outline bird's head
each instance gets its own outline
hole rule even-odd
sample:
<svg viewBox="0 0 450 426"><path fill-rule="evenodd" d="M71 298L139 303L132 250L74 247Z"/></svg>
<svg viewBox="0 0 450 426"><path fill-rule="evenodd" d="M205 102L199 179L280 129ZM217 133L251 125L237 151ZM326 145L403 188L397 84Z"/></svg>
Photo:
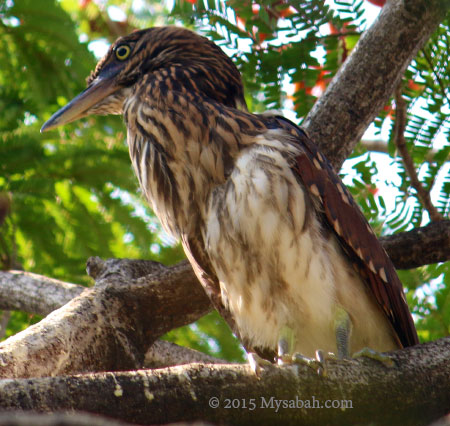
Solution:
<svg viewBox="0 0 450 426"><path fill-rule="evenodd" d="M64 107L55 113L41 128L41 132L49 130L92 114L122 114L124 101L131 95L139 84L152 84L152 74L164 75L167 90L187 90L232 107L245 106L242 84L240 74L231 60L211 41L187 29L176 27L155 27L134 32L127 36L119 38L110 48L106 55L101 59L87 80L87 88ZM165 69L166 73L160 74Z"/></svg>

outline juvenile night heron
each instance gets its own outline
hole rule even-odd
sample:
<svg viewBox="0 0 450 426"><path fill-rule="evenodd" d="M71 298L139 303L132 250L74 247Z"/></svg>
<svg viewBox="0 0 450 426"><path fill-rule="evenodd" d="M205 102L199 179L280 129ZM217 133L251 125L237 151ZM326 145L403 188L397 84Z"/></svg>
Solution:
<svg viewBox="0 0 450 426"><path fill-rule="evenodd" d="M255 352L272 361L278 350L279 359L285 359L297 352L311 358L318 348L344 357L366 347L382 352L416 344L418 339L399 279L390 260L354 201L324 156L299 127L280 116L251 114L246 109L240 74L229 58L212 42L188 30L175 27L156 27L133 33L116 41L88 79L86 89L45 123L42 132L92 114L123 114L127 129L127 139L132 163L143 192L165 229L181 240L187 256L212 302L241 340L248 352Z"/></svg>

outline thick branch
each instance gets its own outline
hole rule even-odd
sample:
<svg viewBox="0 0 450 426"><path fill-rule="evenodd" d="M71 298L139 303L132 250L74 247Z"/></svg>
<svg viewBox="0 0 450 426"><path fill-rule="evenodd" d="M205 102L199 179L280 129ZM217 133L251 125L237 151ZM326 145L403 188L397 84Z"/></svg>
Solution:
<svg viewBox="0 0 450 426"><path fill-rule="evenodd" d="M304 126L312 138L321 148L336 168L339 169L376 115L389 99L407 67L420 48L424 45L445 15L449 3L444 0L392 0L387 2L374 24L365 32L324 93L315 104L305 121Z"/></svg>
<svg viewBox="0 0 450 426"><path fill-rule="evenodd" d="M230 362L213 357L201 352L185 347L180 346L163 340L158 340L150 347L145 356L144 365L147 368L159 368L192 363L200 363L227 364Z"/></svg>
<svg viewBox="0 0 450 426"><path fill-rule="evenodd" d="M5 409L21 409L41 411L77 410L108 415L125 421L143 424L154 424L201 419L205 421L237 425L266 424L322 425L327 424L392 424L413 425L426 424L446 414L450 403L450 388L447 383L450 372L450 337L392 353L395 368L387 368L382 363L369 359L327 361L327 377L322 377L306 366L281 367L271 366L265 367L260 378L255 377L248 365L227 365L193 364L156 370L144 370L129 372L105 373L49 378L6 380L0 381L0 408ZM309 408L276 408L275 400L291 401L295 404L311 404ZM339 408L317 408L332 400ZM218 408L210 407L217 401ZM346 400L347 408L340 407Z"/></svg>
<svg viewBox="0 0 450 426"><path fill-rule="evenodd" d="M404 232L380 238L381 242L397 269L409 269L421 266L450 260L450 220L434 222L424 227L416 228L408 232Z"/></svg>
<svg viewBox="0 0 450 426"><path fill-rule="evenodd" d="M46 315L69 302L84 291L85 287L67 283L42 276L19 271L0 272L0 309L16 309L35 314ZM225 363L225 361L212 357L198 351L180 346L164 341L156 341L149 349L145 355L144 365L152 368L183 364L192 362ZM115 261L116 265L110 265L114 262L103 262L96 258L92 258L89 263L89 269L92 275L102 275L101 267L104 275L107 267L110 276L119 272L117 267L122 264L125 269L130 267L130 262L124 261ZM133 261L135 276L137 271L136 264L141 266L140 274L152 273L148 265L154 267L154 263L137 261ZM186 267L186 281L190 281L192 272ZM23 344L21 339L16 342L17 347ZM132 272L127 272L125 276L131 276ZM9 310L2 314L9 316ZM84 327L83 322L76 325ZM188 322L189 318L180 320ZM4 324L3 316L0 322ZM0 328L0 335L4 327Z"/></svg>
<svg viewBox="0 0 450 426"><path fill-rule="evenodd" d="M30 377L79 372L126 369L142 367L146 350L156 339L169 330L191 322L202 316L211 309L209 302L187 261L170 268L154 262L122 260L112 260L103 262L98 259L92 259L89 267L92 274L97 276L97 284L95 288L86 290L79 296L60 309L52 313L39 323L12 337L0 344L0 377Z"/></svg>
<svg viewBox="0 0 450 426"><path fill-rule="evenodd" d="M44 316L64 305L84 291L85 287L56 280L39 275L20 271L12 271L6 272L0 271L0 310L19 310Z"/></svg>

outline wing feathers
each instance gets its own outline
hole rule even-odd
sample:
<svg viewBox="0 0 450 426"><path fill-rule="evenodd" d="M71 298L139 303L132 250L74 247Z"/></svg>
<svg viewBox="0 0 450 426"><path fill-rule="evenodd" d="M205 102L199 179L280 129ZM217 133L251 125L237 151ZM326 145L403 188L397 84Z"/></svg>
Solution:
<svg viewBox="0 0 450 426"><path fill-rule="evenodd" d="M313 196L320 200L326 220L337 236L341 246L367 283L374 295L378 303L390 321L403 347L415 345L419 343L416 330L403 292L403 288L391 261L350 194L330 165L311 140L295 124L289 123L297 129L296 138L304 147L303 153L298 156L294 168L307 188ZM283 119L280 124L285 128L287 120Z"/></svg>

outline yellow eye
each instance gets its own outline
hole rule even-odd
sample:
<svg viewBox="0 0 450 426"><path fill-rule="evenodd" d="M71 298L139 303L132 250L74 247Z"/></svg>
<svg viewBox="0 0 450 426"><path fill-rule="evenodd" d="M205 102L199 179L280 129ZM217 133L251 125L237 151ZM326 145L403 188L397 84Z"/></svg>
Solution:
<svg viewBox="0 0 450 426"><path fill-rule="evenodd" d="M119 45L115 50L115 54L117 59L121 61L127 59L131 52L131 48L127 45Z"/></svg>

